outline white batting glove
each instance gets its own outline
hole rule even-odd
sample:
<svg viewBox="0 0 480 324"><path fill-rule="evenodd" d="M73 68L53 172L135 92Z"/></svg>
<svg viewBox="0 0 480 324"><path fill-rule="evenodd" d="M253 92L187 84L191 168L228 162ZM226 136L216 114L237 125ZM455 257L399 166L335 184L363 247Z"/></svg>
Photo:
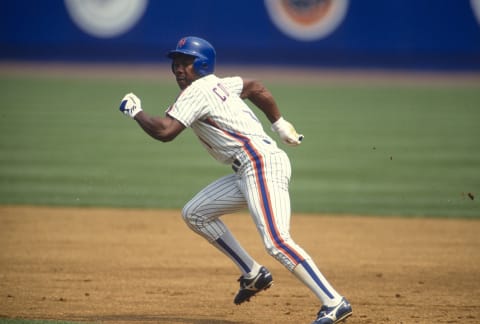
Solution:
<svg viewBox="0 0 480 324"><path fill-rule="evenodd" d="M297 133L297 132L291 123L287 121L281 116L276 122L272 124L271 129L279 135L283 143L291 146L295 146L300 145L304 137L303 135Z"/></svg>
<svg viewBox="0 0 480 324"><path fill-rule="evenodd" d="M131 93L130 93L126 95L125 95L121 102L119 109L122 112L126 115L132 118L141 111L142 111L141 105L141 101L135 94Z"/></svg>

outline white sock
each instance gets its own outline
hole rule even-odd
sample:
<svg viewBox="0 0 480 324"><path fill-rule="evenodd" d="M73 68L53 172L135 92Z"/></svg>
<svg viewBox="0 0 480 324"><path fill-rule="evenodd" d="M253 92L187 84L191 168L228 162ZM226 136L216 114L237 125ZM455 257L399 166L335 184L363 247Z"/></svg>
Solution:
<svg viewBox="0 0 480 324"><path fill-rule="evenodd" d="M255 262L252 267L251 271L247 274L244 274L244 277L248 279L250 279L254 277L259 273L261 267L262 266Z"/></svg>
<svg viewBox="0 0 480 324"><path fill-rule="evenodd" d="M237 266L243 275L248 278L249 275L256 275L261 267L243 248L240 244L231 233L230 231L226 231L222 236L212 243L216 247L231 259Z"/></svg>
<svg viewBox="0 0 480 324"><path fill-rule="evenodd" d="M342 298L333 288L319 270L312 260L304 260L295 267L293 274L301 281L321 300L322 304L329 307L338 305Z"/></svg>

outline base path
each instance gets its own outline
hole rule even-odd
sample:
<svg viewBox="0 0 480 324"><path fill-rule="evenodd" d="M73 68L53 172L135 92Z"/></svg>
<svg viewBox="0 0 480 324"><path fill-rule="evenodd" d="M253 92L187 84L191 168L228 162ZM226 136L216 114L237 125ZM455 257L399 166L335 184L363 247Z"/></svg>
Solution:
<svg viewBox="0 0 480 324"><path fill-rule="evenodd" d="M233 264L201 238L189 230L182 220L179 211L75 208L21 207L0 206L0 318L52 319L104 323L188 323L192 324L289 323L311 323L320 305L311 293L285 269L265 252L251 219L246 212L223 217L250 253L272 271L275 282L274 286L241 306L233 305L239 273ZM291 235L312 255L323 272L336 288L351 301L355 313L347 323L480 323L480 220L417 219L293 214Z"/></svg>

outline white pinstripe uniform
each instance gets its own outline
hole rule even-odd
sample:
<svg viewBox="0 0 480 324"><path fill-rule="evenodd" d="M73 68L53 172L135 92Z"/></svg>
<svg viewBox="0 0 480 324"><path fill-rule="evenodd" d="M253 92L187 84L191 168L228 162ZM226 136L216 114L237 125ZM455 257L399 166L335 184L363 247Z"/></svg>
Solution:
<svg viewBox="0 0 480 324"><path fill-rule="evenodd" d="M250 273L256 263L238 243L219 217L248 207L268 252L312 289L324 304L337 304L340 297L321 274L307 253L291 239L289 232L290 216L290 199L288 189L291 172L290 162L287 156L264 131L260 122L252 111L240 97L243 87L243 81L240 77L220 78L211 74L195 81L181 93L174 104L167 110L167 114L193 130L207 151L217 160L225 164L233 164L237 171L214 182L199 192L184 208L182 212L183 217L190 228L205 238L233 260L244 274ZM233 239L223 239L227 235Z"/></svg>

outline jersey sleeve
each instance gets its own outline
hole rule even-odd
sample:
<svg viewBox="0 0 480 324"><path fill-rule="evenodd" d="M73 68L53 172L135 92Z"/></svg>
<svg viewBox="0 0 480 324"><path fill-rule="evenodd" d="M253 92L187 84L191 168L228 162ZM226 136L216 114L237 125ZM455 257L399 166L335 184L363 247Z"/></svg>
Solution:
<svg viewBox="0 0 480 324"><path fill-rule="evenodd" d="M204 98L199 90L191 86L181 93L175 102L166 112L166 114L177 120L181 123L186 127L190 127L192 123L201 118L205 115L206 104Z"/></svg>
<svg viewBox="0 0 480 324"><path fill-rule="evenodd" d="M223 78L222 80L222 84L226 86L228 90L240 96L241 93L243 89L243 80L241 77L237 76L235 77L231 77Z"/></svg>

